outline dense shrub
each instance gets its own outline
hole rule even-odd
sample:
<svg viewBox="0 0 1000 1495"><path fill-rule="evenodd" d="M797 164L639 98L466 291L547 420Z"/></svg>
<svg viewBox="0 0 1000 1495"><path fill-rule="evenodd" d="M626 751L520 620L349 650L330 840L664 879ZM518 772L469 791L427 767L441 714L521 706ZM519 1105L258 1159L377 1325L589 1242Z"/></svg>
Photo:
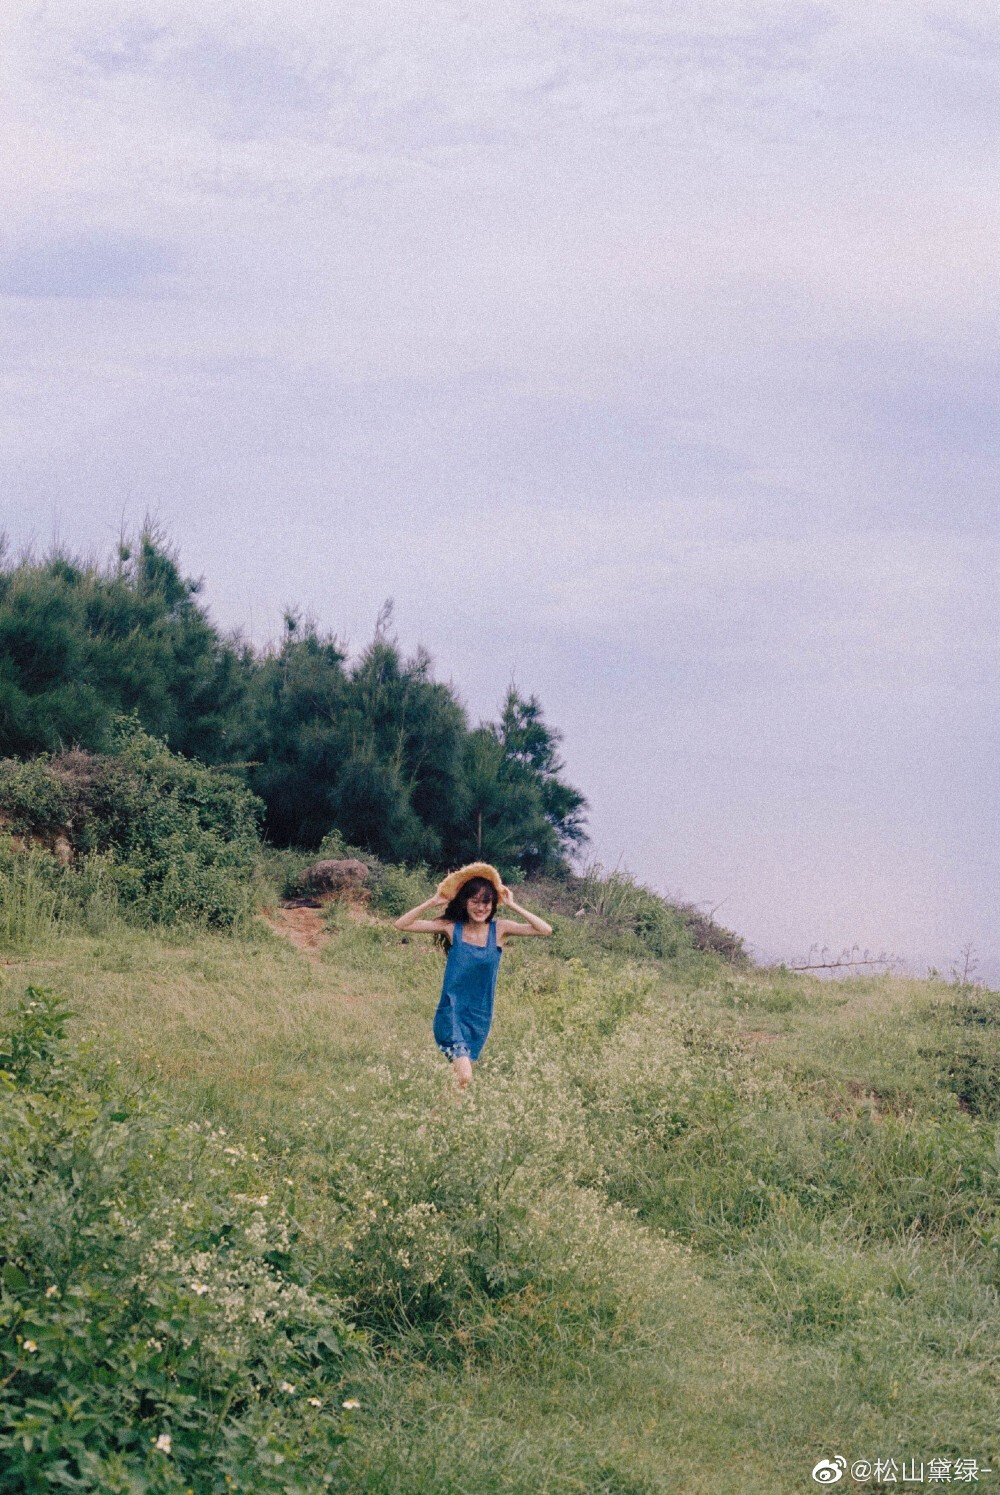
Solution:
<svg viewBox="0 0 1000 1495"><path fill-rule="evenodd" d="M96 755L78 752L22 763L12 759L0 763L0 818L10 831L50 844L57 833L80 859L95 853L106 861L120 902L143 919L167 923L190 917L221 926L232 925L251 913L261 805L236 777L180 757L133 724L119 732L116 754Z"/></svg>
<svg viewBox="0 0 1000 1495"><path fill-rule="evenodd" d="M172 1122L154 1097L139 1097L65 1041L66 1011L52 996L32 988L0 1041L0 1461L4 1490L109 1492L238 1491L314 1492L331 1482L343 1433L340 1402L364 1348L333 1298L317 1289L292 1218L268 1188L246 1152L212 1127Z"/></svg>
<svg viewBox="0 0 1000 1495"><path fill-rule="evenodd" d="M409 869L388 864L377 864L371 867L369 874L372 906L379 912L394 919L429 898L435 891L436 881L424 867Z"/></svg>
<svg viewBox="0 0 1000 1495"><path fill-rule="evenodd" d="M91 754L77 751L54 760L45 755L28 761L0 759L0 818L6 830L19 837L46 842L73 831L94 776L98 759Z"/></svg>
<svg viewBox="0 0 1000 1495"><path fill-rule="evenodd" d="M584 796L564 782L557 752L560 734L545 722L539 702L510 688L499 721L470 730L464 710L451 687L433 679L430 658L423 649L406 659L381 626L371 643L352 664L336 639L289 615L281 647L257 660L252 674L243 744L251 785L267 804L267 833L278 843L314 847L333 825L350 842L388 862L460 863L484 856L508 872L535 869L566 870L568 854L583 840Z"/></svg>
<svg viewBox="0 0 1000 1495"><path fill-rule="evenodd" d="M573 894L583 912L594 917L612 932L633 937L639 948L658 958L670 958L693 946L684 918L680 910L635 880L629 873L617 870L607 874L599 864L592 864L573 884Z"/></svg>

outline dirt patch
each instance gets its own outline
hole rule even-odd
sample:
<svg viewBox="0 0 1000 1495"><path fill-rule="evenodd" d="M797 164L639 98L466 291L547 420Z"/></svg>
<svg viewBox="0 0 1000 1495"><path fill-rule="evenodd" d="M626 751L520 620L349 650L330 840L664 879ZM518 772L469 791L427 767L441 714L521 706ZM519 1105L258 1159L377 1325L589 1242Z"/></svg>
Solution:
<svg viewBox="0 0 1000 1495"><path fill-rule="evenodd" d="M310 906L304 902L279 906L276 910L263 912L262 917L274 933L289 940L295 947L314 959L318 959L320 951L329 937L324 925L322 908L318 905Z"/></svg>
<svg viewBox="0 0 1000 1495"><path fill-rule="evenodd" d="M320 951L329 941L334 933L325 923L324 910L331 902L344 911L348 919L355 924L376 925L382 922L368 910L366 895L353 897L302 897L286 899L277 909L262 909L261 916L273 932L286 939L312 958L318 959Z"/></svg>
<svg viewBox="0 0 1000 1495"><path fill-rule="evenodd" d="M761 1043L774 1041L780 1036L779 1033L768 1030L745 1030L741 1036L748 1040Z"/></svg>

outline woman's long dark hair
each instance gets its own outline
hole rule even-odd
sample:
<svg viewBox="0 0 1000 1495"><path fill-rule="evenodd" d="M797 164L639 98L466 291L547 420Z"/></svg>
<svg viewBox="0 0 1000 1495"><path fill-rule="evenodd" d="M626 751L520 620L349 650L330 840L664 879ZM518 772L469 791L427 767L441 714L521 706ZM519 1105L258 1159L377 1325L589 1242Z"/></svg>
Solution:
<svg viewBox="0 0 1000 1495"><path fill-rule="evenodd" d="M499 895L495 886L490 880L476 876L463 883L439 917L453 923L468 923L468 901L475 893L483 891L487 892L491 900L490 921L494 919L499 901ZM450 948L450 942L446 933L440 933L435 937L438 943L446 950Z"/></svg>

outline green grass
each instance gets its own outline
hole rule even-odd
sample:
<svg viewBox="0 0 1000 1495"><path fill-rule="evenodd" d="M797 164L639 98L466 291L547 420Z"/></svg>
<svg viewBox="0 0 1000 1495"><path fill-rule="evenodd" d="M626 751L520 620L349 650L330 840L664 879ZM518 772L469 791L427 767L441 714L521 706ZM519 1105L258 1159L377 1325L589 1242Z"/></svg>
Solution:
<svg viewBox="0 0 1000 1495"><path fill-rule="evenodd" d="M441 978L441 954L417 936L404 944L387 919L358 920L338 911L318 959L303 955L259 924L242 934L109 928L104 934L26 923L4 957L1 1000L11 1008L31 983L57 990L76 1014L70 1026L182 1122L223 1126L294 1223L313 1291L343 1305L369 1345L345 1386L362 1404L348 1422L333 1487L352 1492L572 1492L782 1495L814 1487L808 1473L820 1456L970 1458L1000 1466L1000 1155L997 1148L1000 999L942 984L882 977L828 985L783 972L736 970L684 946L659 963L605 939L583 920L556 919L557 937L505 953L494 1032L468 1095L460 1101L428 1032ZM193 1474L187 1483L147 1488L216 1490Z"/></svg>

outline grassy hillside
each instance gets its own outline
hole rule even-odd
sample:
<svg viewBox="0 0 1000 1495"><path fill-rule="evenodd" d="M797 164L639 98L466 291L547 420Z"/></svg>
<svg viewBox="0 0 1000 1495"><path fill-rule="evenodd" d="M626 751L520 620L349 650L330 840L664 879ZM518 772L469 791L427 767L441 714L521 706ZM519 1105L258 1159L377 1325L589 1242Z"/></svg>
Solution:
<svg viewBox="0 0 1000 1495"><path fill-rule="evenodd" d="M1000 997L968 988L887 978L832 984L734 966L682 939L660 960L601 915L553 914L556 937L505 952L494 1031L469 1093L460 1100L429 1036L442 958L426 939L402 940L384 915L331 905L325 945L304 953L259 921L241 933L132 929L110 914L90 932L23 919L3 958L0 1001L12 1015L31 986L58 992L75 1015L48 1019L42 995L6 1046L6 1166L23 1174L3 1215L2 1392L19 1421L0 1449L0 1489L174 1491L567 1492L594 1495L805 1492L820 1457L893 1460L972 1459L998 1470ZM113 1297L117 1271L139 1307L75 1361L67 1307L74 1282ZM143 1398L113 1406L141 1429L141 1441L108 1455L113 1381L143 1378ZM157 1231L171 1237L172 1308L148 1309ZM59 1484L44 1445L56 1424L83 1452ZM133 1212L109 1248L106 1216ZM240 1313L259 1325L258 1340L237 1339ZM78 1413L63 1406L73 1374L82 1386ZM206 1318L228 1292L230 1318Z"/></svg>

